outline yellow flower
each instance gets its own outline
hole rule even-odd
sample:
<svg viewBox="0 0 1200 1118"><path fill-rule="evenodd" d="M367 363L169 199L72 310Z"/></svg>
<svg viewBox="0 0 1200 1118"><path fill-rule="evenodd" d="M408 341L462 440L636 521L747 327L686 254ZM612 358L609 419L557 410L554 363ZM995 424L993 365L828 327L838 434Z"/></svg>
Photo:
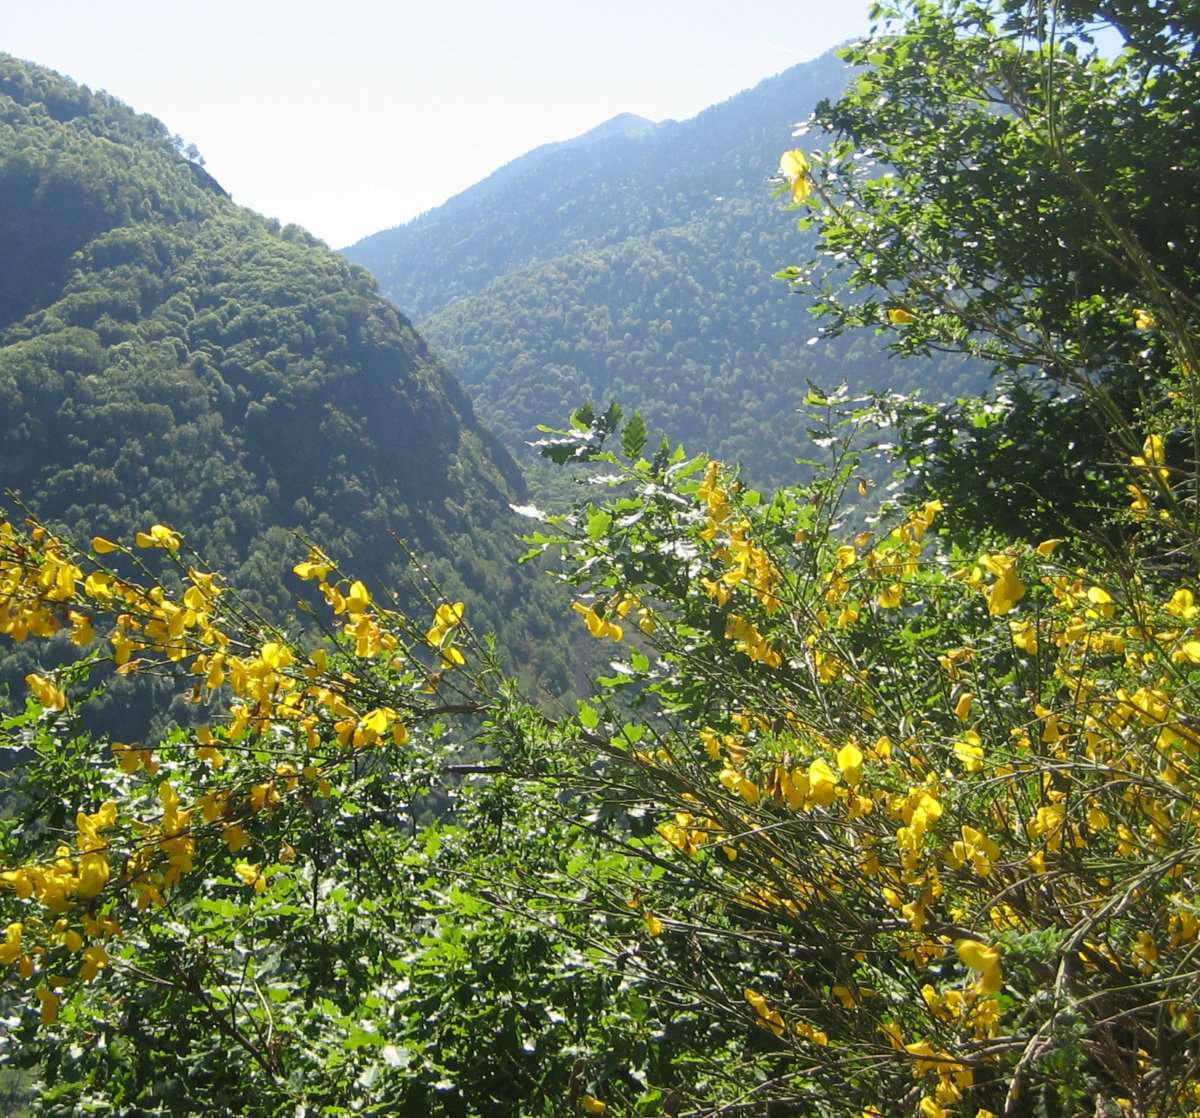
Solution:
<svg viewBox="0 0 1200 1118"><path fill-rule="evenodd" d="M80 859L78 893L81 897L88 898L95 897L103 890L109 879L110 873L109 859L103 850L86 852Z"/></svg>
<svg viewBox="0 0 1200 1118"><path fill-rule="evenodd" d="M0 964L7 965L18 961L22 953L22 943L23 923L15 922L7 925L5 942L0 943Z"/></svg>
<svg viewBox="0 0 1200 1118"><path fill-rule="evenodd" d="M1193 592L1188 589L1180 589L1175 591L1171 598L1164 607L1167 612L1189 621L1194 619L1200 611L1196 605Z"/></svg>
<svg viewBox="0 0 1200 1118"><path fill-rule="evenodd" d="M935 1099L925 1095L921 1100L919 1107L919 1113L922 1118L950 1118L950 1111L940 1106Z"/></svg>
<svg viewBox="0 0 1200 1118"><path fill-rule="evenodd" d="M1087 592L1087 598L1093 609L1088 611L1089 616L1098 616L1104 619L1109 619L1114 615L1116 607L1110 594L1100 586L1091 586Z"/></svg>
<svg viewBox="0 0 1200 1118"><path fill-rule="evenodd" d="M750 988L745 988L744 993L745 999L755 1011L764 1027L768 1028L777 1036L782 1036L786 1027L782 1015L777 1011L770 1008L764 996Z"/></svg>
<svg viewBox="0 0 1200 1118"><path fill-rule="evenodd" d="M822 759L816 759L810 765L808 771L809 797L812 802L822 806L829 806L835 798L836 786L839 778L832 770L826 761Z"/></svg>
<svg viewBox="0 0 1200 1118"><path fill-rule="evenodd" d="M83 953L83 962L80 968L80 977L87 982L92 982L102 968L108 967L109 959L106 949L101 945L94 945L87 948Z"/></svg>
<svg viewBox="0 0 1200 1118"><path fill-rule="evenodd" d="M1002 555L984 555L979 562L983 568L996 576L996 581L985 593L989 612L994 616L1000 616L1008 613L1025 594L1025 587L1017 575L1016 560L1010 556Z"/></svg>
<svg viewBox="0 0 1200 1118"><path fill-rule="evenodd" d="M136 533L135 542L139 548L162 548L174 552L178 550L182 542L179 533L161 524L155 524L150 528L149 533L141 532Z"/></svg>
<svg viewBox="0 0 1200 1118"><path fill-rule="evenodd" d="M1013 641L1016 647L1031 655L1036 654L1039 648L1037 628L1036 624L1026 621L1014 621L1009 623Z"/></svg>
<svg viewBox="0 0 1200 1118"><path fill-rule="evenodd" d="M955 943L956 952L963 964L980 975L976 985L980 993L995 993L1001 988L1002 982L1000 964L1001 956L999 948L971 939L962 939Z"/></svg>
<svg viewBox="0 0 1200 1118"><path fill-rule="evenodd" d="M860 782L862 774L863 755L860 749L852 743L843 747L837 754L837 762L839 770L849 786L854 787Z"/></svg>
<svg viewBox="0 0 1200 1118"><path fill-rule="evenodd" d="M444 603L436 609L433 626L426 632L426 642L441 653L442 667L448 670L466 663L465 658L460 650L454 647L453 641L457 628L461 623L465 610L464 603L459 602L452 604Z"/></svg>
<svg viewBox="0 0 1200 1118"><path fill-rule="evenodd" d="M30 673L24 678L29 689L46 710L65 710L67 700L64 692L58 688L48 679L35 673Z"/></svg>
<svg viewBox="0 0 1200 1118"><path fill-rule="evenodd" d="M370 604L372 597L365 584L357 580L351 585L349 593L343 599L344 609L346 613L353 616L363 613Z"/></svg>
<svg viewBox="0 0 1200 1118"><path fill-rule="evenodd" d="M604 1115L608 1110L608 1105L601 1100L590 1094L584 1094L581 1098L579 1104L580 1108L586 1113L590 1115Z"/></svg>
<svg viewBox="0 0 1200 1118"><path fill-rule="evenodd" d="M808 1040L815 1045L823 1047L828 1046L828 1037L825 1031L817 1028L808 1022L797 1020L792 1027L796 1035Z"/></svg>
<svg viewBox="0 0 1200 1118"><path fill-rule="evenodd" d="M291 665L294 661L294 654L287 646L276 642L267 642L260 649L260 659L273 670L280 671Z"/></svg>
<svg viewBox="0 0 1200 1118"><path fill-rule="evenodd" d="M905 325L910 324L916 321L915 317L909 310L902 308L891 308L888 313L889 322L894 325Z"/></svg>
<svg viewBox="0 0 1200 1118"><path fill-rule="evenodd" d="M583 617L592 636L598 639L608 637L615 641L621 641L623 637L623 630L621 626L600 617L593 608L578 602L574 602L571 607Z"/></svg>
<svg viewBox="0 0 1200 1118"><path fill-rule="evenodd" d="M260 864L240 862L235 864L235 873L247 886L251 887L258 893L265 891L266 883L262 875Z"/></svg>
<svg viewBox="0 0 1200 1118"><path fill-rule="evenodd" d="M1157 324L1155 316L1148 310L1141 308L1135 308L1133 312L1135 329L1142 331L1147 331L1155 328Z"/></svg>
<svg viewBox="0 0 1200 1118"><path fill-rule="evenodd" d="M1131 483L1126 487L1132 498L1129 507L1136 517L1142 517L1150 510L1150 501L1145 491L1135 484Z"/></svg>
<svg viewBox="0 0 1200 1118"><path fill-rule="evenodd" d="M40 1002L40 1020L43 1025L48 1026L54 1023L57 1019L59 1007L59 998L45 986L39 986L35 992Z"/></svg>
<svg viewBox="0 0 1200 1118"><path fill-rule="evenodd" d="M99 554L108 554L120 550L122 546L101 536L94 536L91 541L91 546L94 551Z"/></svg>
<svg viewBox="0 0 1200 1118"><path fill-rule="evenodd" d="M719 782L731 791L741 795L747 802L752 804L757 802L759 798L759 789L756 783L736 769L726 765L722 770L718 777Z"/></svg>
<svg viewBox="0 0 1200 1118"><path fill-rule="evenodd" d="M882 608L887 609L899 608L903 602L904 590L902 584L892 583L880 592L877 598L878 605Z"/></svg>
<svg viewBox="0 0 1200 1118"><path fill-rule="evenodd" d="M73 624L73 629L71 635L72 642L81 648L86 646L96 639L96 634L92 624L92 618L71 609L68 615Z"/></svg>
<svg viewBox="0 0 1200 1118"><path fill-rule="evenodd" d="M294 566L293 571L301 580L309 580L313 579L322 580L333 570L334 564L319 548L310 548L308 560Z"/></svg>
<svg viewBox="0 0 1200 1118"><path fill-rule="evenodd" d="M220 750L213 746L206 746L202 745L197 748L196 755L198 759L207 763L213 769L219 769L225 765L226 760L223 754Z"/></svg>
<svg viewBox="0 0 1200 1118"><path fill-rule="evenodd" d="M788 183L792 202L798 204L803 203L811 196L813 185L810 173L810 164L804 152L798 149L793 149L783 153L780 159L779 171Z"/></svg>
<svg viewBox="0 0 1200 1118"><path fill-rule="evenodd" d="M982 740L977 732L973 730L967 730L954 746L954 751L957 758L963 765L965 770L969 773L979 772L983 767L983 761L984 751L982 745Z"/></svg>

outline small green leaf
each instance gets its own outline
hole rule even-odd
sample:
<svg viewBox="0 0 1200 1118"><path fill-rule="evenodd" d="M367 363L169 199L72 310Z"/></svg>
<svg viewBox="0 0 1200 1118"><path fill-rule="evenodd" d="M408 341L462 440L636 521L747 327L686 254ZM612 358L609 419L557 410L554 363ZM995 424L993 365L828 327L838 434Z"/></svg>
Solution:
<svg viewBox="0 0 1200 1118"><path fill-rule="evenodd" d="M627 723L622 728L622 736L629 745L636 745L644 737L647 728L643 725L635 723Z"/></svg>
<svg viewBox="0 0 1200 1118"><path fill-rule="evenodd" d="M588 516L588 537L594 542L606 535L612 523L612 515L603 510L595 510Z"/></svg>
<svg viewBox="0 0 1200 1118"><path fill-rule="evenodd" d="M572 413L570 419L570 423L576 430L584 432L589 431L595 418L594 408L590 400Z"/></svg>
<svg viewBox="0 0 1200 1118"><path fill-rule="evenodd" d="M646 426L639 412L635 411L633 415L625 427L622 436L622 450L627 458L633 460L639 457L645 445L647 438Z"/></svg>
<svg viewBox="0 0 1200 1118"><path fill-rule="evenodd" d="M580 702L579 707L579 721L584 728L590 730L594 729L599 725L600 719L599 713L591 706L585 702Z"/></svg>

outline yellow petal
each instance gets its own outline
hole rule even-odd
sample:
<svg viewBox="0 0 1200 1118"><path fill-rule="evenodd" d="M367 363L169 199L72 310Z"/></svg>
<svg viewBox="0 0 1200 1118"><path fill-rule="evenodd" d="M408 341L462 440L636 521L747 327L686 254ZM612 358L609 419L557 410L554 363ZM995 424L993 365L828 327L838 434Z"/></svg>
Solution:
<svg viewBox="0 0 1200 1118"><path fill-rule="evenodd" d="M837 764L842 775L852 787L858 784L860 780L863 761L863 753L853 744L849 744L840 749L837 755Z"/></svg>
<svg viewBox="0 0 1200 1118"><path fill-rule="evenodd" d="M972 970L980 972L985 972L993 970L999 967L1001 957L999 949L993 946L989 946L977 940L969 939L961 939L955 945L956 951L963 964Z"/></svg>

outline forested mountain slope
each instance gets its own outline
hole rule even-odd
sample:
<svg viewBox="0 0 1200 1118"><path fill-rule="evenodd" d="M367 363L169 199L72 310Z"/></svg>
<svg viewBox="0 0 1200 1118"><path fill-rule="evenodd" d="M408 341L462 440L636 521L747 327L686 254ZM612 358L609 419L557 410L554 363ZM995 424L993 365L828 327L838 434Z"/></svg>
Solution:
<svg viewBox="0 0 1200 1118"><path fill-rule="evenodd" d="M580 145L579 141L537 149L412 223L368 237L344 252L374 272L386 294L419 319L422 331L463 382L484 419L515 449L540 422L557 421L587 398L641 408L649 422L725 458L742 460L760 480L783 480L792 474L791 459L806 450L799 411L810 381L950 395L978 382L978 373L960 361L895 363L871 337L808 343L815 331L804 300L770 277L785 264L804 260L813 244L771 194L770 182L796 122L806 117L820 98L838 94L848 77L844 64L831 54L793 68L685 122L667 122Z"/></svg>
<svg viewBox="0 0 1200 1118"><path fill-rule="evenodd" d="M297 590L289 568L304 554L292 531L308 532L361 577L395 581L408 560L395 539L401 536L424 554L450 595L475 590L485 621L520 644L511 615L517 600L536 613L508 552L517 528L508 508L524 484L512 460L478 424L459 386L366 274L295 226L282 227L234 204L203 170L180 156L162 123L46 70L0 55L0 488L16 491L40 516L78 531L124 538L158 521L172 526L258 600L275 607L290 603Z"/></svg>
<svg viewBox="0 0 1200 1118"><path fill-rule="evenodd" d="M373 234L343 251L373 272L387 295L418 321L529 263L554 258L584 248L598 249L688 224L734 197L751 199L787 233L791 226L768 196L767 186L796 121L805 117L820 97L837 94L845 83L847 70L832 53L784 72L684 122L670 121L604 134L604 126L566 143L545 145L522 156L439 207L402 226Z"/></svg>

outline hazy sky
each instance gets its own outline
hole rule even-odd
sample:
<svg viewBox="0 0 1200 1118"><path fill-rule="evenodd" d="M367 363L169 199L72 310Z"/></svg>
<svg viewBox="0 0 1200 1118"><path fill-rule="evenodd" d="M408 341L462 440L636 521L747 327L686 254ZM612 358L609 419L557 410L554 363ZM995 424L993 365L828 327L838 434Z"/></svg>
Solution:
<svg viewBox="0 0 1200 1118"><path fill-rule="evenodd" d="M754 0L739 6L724 0L612 0L588 4L548 0L460 0L456 3L366 0L0 0L0 51L46 65L158 117L202 151L209 169L237 201L285 221L297 222L337 247L433 207L510 159L542 143L578 134L621 111L679 120L866 30L867 0Z"/></svg>

